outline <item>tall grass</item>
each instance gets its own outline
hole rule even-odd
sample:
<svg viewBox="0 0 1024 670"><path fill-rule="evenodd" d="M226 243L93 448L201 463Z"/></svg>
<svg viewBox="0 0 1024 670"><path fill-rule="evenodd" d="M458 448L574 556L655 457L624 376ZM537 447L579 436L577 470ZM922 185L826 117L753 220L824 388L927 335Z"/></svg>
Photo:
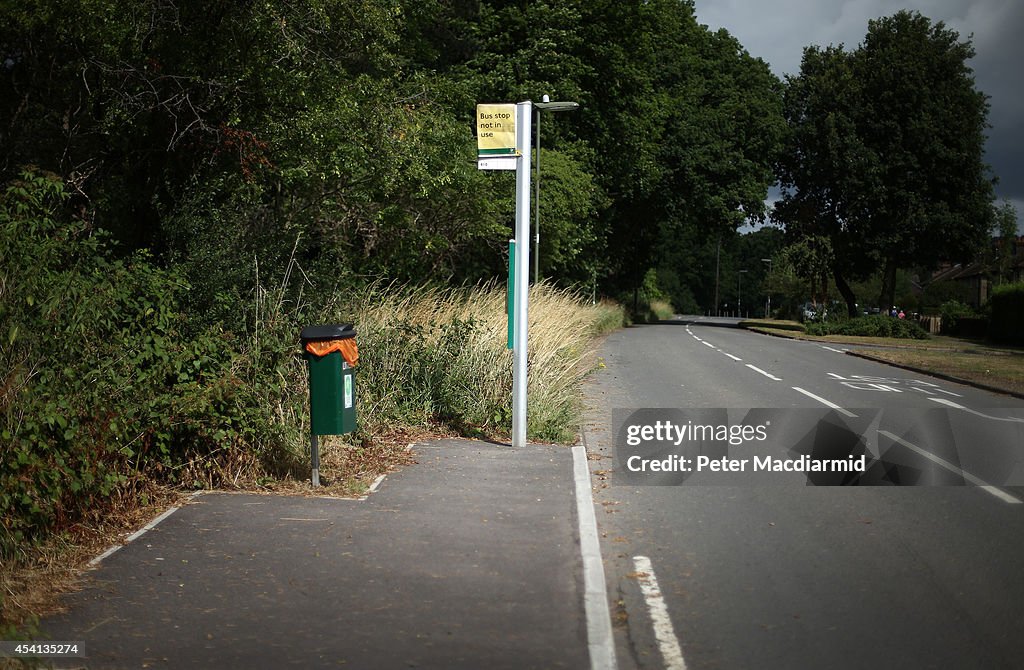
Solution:
<svg viewBox="0 0 1024 670"><path fill-rule="evenodd" d="M512 354L506 347L505 288L490 284L472 288L399 287L377 284L366 289L347 310L328 310L329 320L354 322L357 328L360 353L357 387L361 426L370 434L385 431L397 425L426 426L439 423L466 435L506 435L511 422ZM622 325L623 311L611 303L589 304L576 293L542 284L531 288L528 360L528 433L533 439L570 440L579 421L578 383L589 370L584 358L595 336Z"/></svg>

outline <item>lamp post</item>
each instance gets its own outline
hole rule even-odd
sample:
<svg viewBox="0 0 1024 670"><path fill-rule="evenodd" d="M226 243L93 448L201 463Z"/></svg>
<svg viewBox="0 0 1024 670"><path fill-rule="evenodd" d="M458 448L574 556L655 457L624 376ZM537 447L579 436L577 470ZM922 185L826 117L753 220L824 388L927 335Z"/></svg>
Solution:
<svg viewBox="0 0 1024 670"><path fill-rule="evenodd" d="M537 111L536 118L536 169L534 205L535 209L534 262L534 283L539 283L539 256L540 222L539 213L540 191L540 125L541 111L554 112L576 111L579 107L579 103L570 101L550 101L549 96L544 94L541 102L533 103L533 107Z"/></svg>
<svg viewBox="0 0 1024 670"><path fill-rule="evenodd" d="M771 310L770 311L771 302L770 283L770 279L772 272L772 258L762 258L761 261L768 264L768 272L769 286L767 294L767 305L765 315L766 319L770 318Z"/></svg>
<svg viewBox="0 0 1024 670"><path fill-rule="evenodd" d="M742 270L738 270L738 285L737 308L737 316L742 319L741 304L741 284L742 274L749 271L745 269L740 269Z"/></svg>

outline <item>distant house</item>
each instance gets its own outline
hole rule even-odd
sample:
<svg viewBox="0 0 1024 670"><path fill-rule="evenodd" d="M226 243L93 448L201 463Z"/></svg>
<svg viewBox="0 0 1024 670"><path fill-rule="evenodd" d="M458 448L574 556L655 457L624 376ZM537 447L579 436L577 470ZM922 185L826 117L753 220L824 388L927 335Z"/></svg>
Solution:
<svg viewBox="0 0 1024 670"><path fill-rule="evenodd" d="M944 264L930 276L924 286L943 281L952 281L962 286L966 302L976 309L981 307L988 299L991 293L993 268L982 262L975 262L968 264ZM1013 238L1012 259L1010 263L1008 280L1012 282L1024 281L1024 235ZM993 245L999 245L1002 238L993 238Z"/></svg>

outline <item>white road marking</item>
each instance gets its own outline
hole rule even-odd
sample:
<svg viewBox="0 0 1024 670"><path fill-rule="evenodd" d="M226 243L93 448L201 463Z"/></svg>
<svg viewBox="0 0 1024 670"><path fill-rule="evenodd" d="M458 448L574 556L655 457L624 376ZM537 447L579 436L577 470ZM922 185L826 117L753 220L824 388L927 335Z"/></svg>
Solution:
<svg viewBox="0 0 1024 670"><path fill-rule="evenodd" d="M180 508L176 506L170 508L158 516L139 530L125 538L124 544L113 545L101 554L88 562L88 567L96 567L104 560L122 548L127 544L137 539L147 532L155 527Z"/></svg>
<svg viewBox="0 0 1024 670"><path fill-rule="evenodd" d="M967 472L943 459L887 431L879 430L878 433L908 448L961 477L992 495L1010 504L1021 504L1021 500Z"/></svg>
<svg viewBox="0 0 1024 670"><path fill-rule="evenodd" d="M179 509L179 507L175 506L170 508L158 516L142 528L126 538L125 543L129 543L133 541L155 527L164 520Z"/></svg>
<svg viewBox="0 0 1024 670"><path fill-rule="evenodd" d="M694 339L695 339L699 342L703 342L703 340L699 337L695 335L693 335Z"/></svg>
<svg viewBox="0 0 1024 670"><path fill-rule="evenodd" d="M928 398L934 402L954 408L959 409L980 417L991 420L998 421L1018 423L1024 423L1024 419L1013 417L998 417L987 415L977 411L958 404L952 401L942 398Z"/></svg>
<svg viewBox="0 0 1024 670"><path fill-rule="evenodd" d="M781 379L751 364L746 364L747 367L775 381L781 381Z"/></svg>
<svg viewBox="0 0 1024 670"><path fill-rule="evenodd" d="M583 563L584 599L589 656L591 670L616 670L617 666L603 564L593 503L590 472L585 446L573 446L572 451L576 502L581 554Z"/></svg>
<svg viewBox="0 0 1024 670"><path fill-rule="evenodd" d="M663 595L659 587L649 558L645 556L637 556L633 559L638 577L638 581L651 617L654 631L666 670L685 670L686 666L679 642L670 619Z"/></svg>
<svg viewBox="0 0 1024 670"><path fill-rule="evenodd" d="M848 351L848 349L842 349L844 350L837 349L827 346L822 345L821 349L822 348L829 351L842 354L846 351Z"/></svg>
<svg viewBox="0 0 1024 670"><path fill-rule="evenodd" d="M845 415L852 418L856 418L856 415L834 403L812 393L800 387L791 387L795 390L821 403L826 406L836 410Z"/></svg>
<svg viewBox="0 0 1024 670"><path fill-rule="evenodd" d="M716 349L715 345L713 345L706 341L701 342L706 346L707 346L713 349Z"/></svg>
<svg viewBox="0 0 1024 670"><path fill-rule="evenodd" d="M367 493L372 493L376 492L387 476L386 473L378 476L374 481L368 488Z"/></svg>
<svg viewBox="0 0 1024 670"><path fill-rule="evenodd" d="M735 361L742 361L742 359L729 353L723 351L720 353L722 353Z"/></svg>
<svg viewBox="0 0 1024 670"><path fill-rule="evenodd" d="M852 375L848 377L829 371L827 375L849 387L858 390L897 392L903 392L899 389L894 387L902 385L913 390L928 394L941 393L957 397L963 397L959 394L943 389L936 384L919 379L907 378L895 378L859 375Z"/></svg>

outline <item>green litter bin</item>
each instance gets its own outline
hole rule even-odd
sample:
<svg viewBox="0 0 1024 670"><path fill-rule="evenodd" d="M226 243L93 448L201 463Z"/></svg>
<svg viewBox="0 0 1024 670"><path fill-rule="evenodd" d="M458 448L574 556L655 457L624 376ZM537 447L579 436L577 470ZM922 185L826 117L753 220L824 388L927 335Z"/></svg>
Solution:
<svg viewBox="0 0 1024 670"><path fill-rule="evenodd" d="M300 336L309 373L311 435L338 435L353 432L357 427L354 368L358 363L358 351L355 338L356 332L352 324L336 324L330 325L310 326L302 329Z"/></svg>

